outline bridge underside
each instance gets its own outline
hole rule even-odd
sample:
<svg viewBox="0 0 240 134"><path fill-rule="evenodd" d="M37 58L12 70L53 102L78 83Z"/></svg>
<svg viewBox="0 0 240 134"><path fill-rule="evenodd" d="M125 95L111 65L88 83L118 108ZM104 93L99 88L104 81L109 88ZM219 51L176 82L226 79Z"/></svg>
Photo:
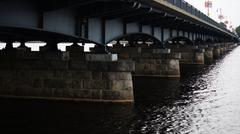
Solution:
<svg viewBox="0 0 240 134"><path fill-rule="evenodd" d="M1 41L14 41L19 40L23 41L34 40L40 40L48 42L80 42L100 44L104 45L116 40L119 37L125 37L130 42L137 42L136 37L132 37L141 33L145 35L141 41L148 42L154 40L155 45L159 45L174 37L185 37L194 42L197 40L202 40L203 42L211 40L217 42L225 42L238 41L231 33L219 31L220 30L197 21L190 17L182 15L181 13L177 13L162 6L156 6L156 3L145 0L140 1L100 0L91 0L87 1L79 0L55 0L45 1L15 0L5 0L0 2L0 15L3 18L0 19ZM131 35L131 38L126 36Z"/></svg>

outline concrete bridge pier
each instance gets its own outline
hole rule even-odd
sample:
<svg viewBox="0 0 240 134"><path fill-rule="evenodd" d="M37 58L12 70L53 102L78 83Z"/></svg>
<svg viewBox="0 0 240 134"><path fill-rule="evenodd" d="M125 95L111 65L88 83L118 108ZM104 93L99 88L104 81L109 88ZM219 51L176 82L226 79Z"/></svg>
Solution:
<svg viewBox="0 0 240 134"><path fill-rule="evenodd" d="M213 48L206 48L205 51L204 56L205 64L208 64L213 62Z"/></svg>
<svg viewBox="0 0 240 134"><path fill-rule="evenodd" d="M223 56L226 52L225 44L224 43L220 43L220 55Z"/></svg>
<svg viewBox="0 0 240 134"><path fill-rule="evenodd" d="M0 92L1 96L25 98L38 99L68 100L75 101L100 102L134 102L132 77L131 72L135 70L134 62L130 61L119 61L116 54L100 54L84 53L80 47L76 50L77 46L72 46L75 48L67 48L68 52L54 51L51 49L45 49L45 51L37 52L32 52L25 49L18 49L14 52L10 51L0 51L0 57L1 61L0 66ZM73 50L75 51L68 51Z"/></svg>
<svg viewBox="0 0 240 134"><path fill-rule="evenodd" d="M134 77L138 77L167 78L180 78L180 71L179 60L181 56L179 53L171 53L169 49L163 49L151 47L114 47L109 50L113 53L118 53L120 59L131 60L135 61L135 71L132 73Z"/></svg>
<svg viewBox="0 0 240 134"><path fill-rule="evenodd" d="M133 89L132 76L131 72L135 70L134 62L130 61L123 60L119 61L117 54L105 54L99 51L95 53L83 53L83 47L78 46L74 45L66 49L70 54L70 59L69 64L72 70L83 71L83 76L89 76L83 79L83 85L79 88L83 87L83 92L90 92L83 96L91 100L111 102L133 102L134 100ZM92 93L94 93L96 98L93 98Z"/></svg>
<svg viewBox="0 0 240 134"><path fill-rule="evenodd" d="M198 46L186 46L188 47L176 48L170 49L174 52L177 53L181 53L180 65L204 65L205 63L205 56L204 58L205 53L205 49L198 48Z"/></svg>
<svg viewBox="0 0 240 134"><path fill-rule="evenodd" d="M227 43L223 43L223 49L225 55L227 52Z"/></svg>
<svg viewBox="0 0 240 134"><path fill-rule="evenodd" d="M213 47L213 55L214 59L218 59L222 56L226 54L228 52L234 49L235 47L234 43L217 43L210 46Z"/></svg>
<svg viewBox="0 0 240 134"><path fill-rule="evenodd" d="M233 43L227 43L229 42L225 43L226 50L226 54L227 53L231 51L231 44Z"/></svg>
<svg viewBox="0 0 240 134"><path fill-rule="evenodd" d="M219 59L221 56L221 51L219 45L220 44L214 44L212 45L213 49L213 58L215 59Z"/></svg>
<svg viewBox="0 0 240 134"><path fill-rule="evenodd" d="M228 52L229 52L233 50L233 49L237 47L237 44L236 43L232 43L228 42L226 43L225 44L227 53Z"/></svg>
<svg viewBox="0 0 240 134"><path fill-rule="evenodd" d="M205 50L204 55L204 60L205 64L209 64L213 62L213 48L211 47L208 46L210 45L199 45L200 50L201 49L204 49Z"/></svg>

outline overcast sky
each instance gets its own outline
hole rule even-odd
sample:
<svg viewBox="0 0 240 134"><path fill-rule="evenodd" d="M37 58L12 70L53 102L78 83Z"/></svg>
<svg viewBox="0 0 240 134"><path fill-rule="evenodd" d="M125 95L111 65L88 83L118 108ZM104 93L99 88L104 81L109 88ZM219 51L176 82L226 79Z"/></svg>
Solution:
<svg viewBox="0 0 240 134"><path fill-rule="evenodd" d="M213 4L213 6L210 13L210 17L211 17L219 22L218 16L217 9L221 8L222 10L223 15L226 16L227 20L232 22L233 27L236 27L240 25L240 0L211 0ZM206 14L207 14L207 10L204 6L204 2L207 0L184 0L196 7L202 11Z"/></svg>

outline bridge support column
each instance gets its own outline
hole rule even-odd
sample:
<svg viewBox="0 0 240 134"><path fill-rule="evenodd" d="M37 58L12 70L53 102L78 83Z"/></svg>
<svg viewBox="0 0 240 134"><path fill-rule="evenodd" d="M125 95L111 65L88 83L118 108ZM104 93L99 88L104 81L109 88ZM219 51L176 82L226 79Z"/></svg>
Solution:
<svg viewBox="0 0 240 134"><path fill-rule="evenodd" d="M117 48L112 48L111 52L116 53L118 53L120 59L130 59L134 61L135 61L135 71L133 72L133 76L138 77L148 77L169 78L179 78L180 76L180 71L179 62L180 54L178 53L170 53L170 49L163 49L144 47L119 47Z"/></svg>
<svg viewBox="0 0 240 134"><path fill-rule="evenodd" d="M204 56L205 50L203 49L198 49L198 47L194 46L190 47L189 45L189 47L181 48L173 48L171 49L172 51L177 53L181 53L180 65L202 65L206 62L204 60Z"/></svg>
<svg viewBox="0 0 240 134"><path fill-rule="evenodd" d="M205 64L208 64L213 62L213 48L206 48L205 51L204 56Z"/></svg>
<svg viewBox="0 0 240 134"><path fill-rule="evenodd" d="M131 73L135 67L134 62L130 61L117 61L117 55L107 54L100 54L82 53L80 48L80 52L57 52L49 51L38 53L40 52L27 52L23 53L18 51L12 56L12 54L5 51L0 51L1 66L0 67L0 96L41 99L68 100L94 102L134 102L132 77Z"/></svg>
<svg viewBox="0 0 240 134"><path fill-rule="evenodd" d="M199 45L200 50L201 49L204 49L205 50L204 55L204 60L205 64L207 64L212 63L213 59L213 48L208 46L209 45Z"/></svg>
<svg viewBox="0 0 240 134"><path fill-rule="evenodd" d="M221 43L220 46L220 54L222 57L225 53L225 47L223 43Z"/></svg>
<svg viewBox="0 0 240 134"><path fill-rule="evenodd" d="M216 59L220 58L221 54L221 51L219 46L217 45L219 44L215 44L213 47L213 58Z"/></svg>
<svg viewBox="0 0 240 134"><path fill-rule="evenodd" d="M231 51L238 46L237 45L237 44L227 42L225 45L226 46L226 50L227 52Z"/></svg>

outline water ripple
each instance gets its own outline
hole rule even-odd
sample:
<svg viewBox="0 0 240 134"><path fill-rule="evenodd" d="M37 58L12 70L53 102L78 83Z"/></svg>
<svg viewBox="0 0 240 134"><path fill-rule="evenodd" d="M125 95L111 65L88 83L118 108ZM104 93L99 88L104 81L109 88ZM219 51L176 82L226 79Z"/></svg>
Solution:
<svg viewBox="0 0 240 134"><path fill-rule="evenodd" d="M183 134L187 133L196 134L227 134L225 133L235 134L240 132L240 121L237 120L240 119L240 74L239 66L240 66L240 47L233 51L233 52L211 66L205 67L200 74L199 72L188 78L183 80L179 90L185 91L178 100L176 100L170 107L169 105L157 107L150 107L149 113L146 113L148 117L144 122L142 128L140 127L143 133L161 133L172 134L179 133ZM131 128L131 129L135 130L139 128L135 127Z"/></svg>

